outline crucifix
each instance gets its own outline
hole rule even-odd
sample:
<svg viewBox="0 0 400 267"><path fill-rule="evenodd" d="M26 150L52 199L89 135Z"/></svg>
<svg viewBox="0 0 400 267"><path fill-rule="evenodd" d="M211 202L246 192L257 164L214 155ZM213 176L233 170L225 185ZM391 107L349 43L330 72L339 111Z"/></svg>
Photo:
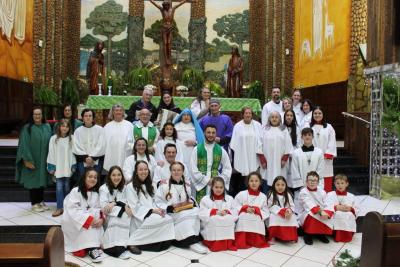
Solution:
<svg viewBox="0 0 400 267"><path fill-rule="evenodd" d="M172 90L173 85L172 84L171 76L172 66L171 54L172 46L172 36L174 16L175 10L188 1L189 0L172 1L174 0L162 0L164 2L160 5L155 2L160 0L149 0L153 5L159 9L161 13L163 18L162 23L161 35L162 39L162 49L164 59L161 63L162 77L161 90ZM178 5L173 6L172 2L178 2Z"/></svg>

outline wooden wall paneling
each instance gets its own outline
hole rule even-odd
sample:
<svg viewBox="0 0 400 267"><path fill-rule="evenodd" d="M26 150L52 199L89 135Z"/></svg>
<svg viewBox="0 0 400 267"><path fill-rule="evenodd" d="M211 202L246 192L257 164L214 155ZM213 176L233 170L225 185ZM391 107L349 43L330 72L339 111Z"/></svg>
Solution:
<svg viewBox="0 0 400 267"><path fill-rule="evenodd" d="M350 117L345 117L345 133L344 142L345 148L350 154L356 158L358 164L362 165L366 167L369 166L370 131L370 130L365 123ZM365 120L370 121L370 113L362 112L352 112L350 113Z"/></svg>

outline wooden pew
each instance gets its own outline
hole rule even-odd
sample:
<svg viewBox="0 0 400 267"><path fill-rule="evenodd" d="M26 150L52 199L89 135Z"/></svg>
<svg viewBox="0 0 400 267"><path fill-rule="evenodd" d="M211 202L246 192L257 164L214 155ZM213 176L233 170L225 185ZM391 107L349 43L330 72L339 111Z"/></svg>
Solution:
<svg viewBox="0 0 400 267"><path fill-rule="evenodd" d="M56 226L28 226L24 227L20 226L2 226L0 229L0 266L20 267L24 266L53 267L65 266L64 241L63 234L61 228Z"/></svg>

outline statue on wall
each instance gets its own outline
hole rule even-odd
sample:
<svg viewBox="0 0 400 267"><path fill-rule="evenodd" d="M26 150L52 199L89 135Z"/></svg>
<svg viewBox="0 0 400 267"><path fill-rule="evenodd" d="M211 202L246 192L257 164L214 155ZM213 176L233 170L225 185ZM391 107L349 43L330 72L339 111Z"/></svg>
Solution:
<svg viewBox="0 0 400 267"><path fill-rule="evenodd" d="M104 48L104 42L100 41L96 43L94 50L90 52L89 58L88 60L86 72L86 76L88 84L90 95L97 95L99 92L99 83L103 84L103 89L105 86L105 68L104 55L101 53Z"/></svg>
<svg viewBox="0 0 400 267"><path fill-rule="evenodd" d="M171 0L164 0L161 6L156 3L155 0L150 0L151 3L160 10L163 18L162 23L162 32L161 32L163 43L162 45L165 65L169 66L172 65L171 55L172 43L172 35L173 27L174 13L176 9L188 1L189 0L184 0L180 1L177 5L173 7Z"/></svg>
<svg viewBox="0 0 400 267"><path fill-rule="evenodd" d="M232 56L229 62L227 73L227 93L228 97L233 97L237 98L240 97L240 92L242 88L243 84L243 79L244 63L242 58L239 53L239 50L237 46L233 46L232 49L232 53L231 51Z"/></svg>

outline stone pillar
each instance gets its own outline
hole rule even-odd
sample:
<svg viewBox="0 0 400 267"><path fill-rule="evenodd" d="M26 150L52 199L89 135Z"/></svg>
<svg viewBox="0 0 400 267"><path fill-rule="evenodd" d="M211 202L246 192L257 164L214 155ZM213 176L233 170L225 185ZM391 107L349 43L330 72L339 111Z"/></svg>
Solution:
<svg viewBox="0 0 400 267"><path fill-rule="evenodd" d="M128 56L129 54L128 63L128 68L127 72L129 73L132 69L141 67L143 59L144 34L144 24L145 20L144 15L144 0L129 0L129 6L128 29Z"/></svg>
<svg viewBox="0 0 400 267"><path fill-rule="evenodd" d="M45 85L49 87L53 87L53 78L54 68L53 53L54 49L53 42L54 17L55 13L54 4L54 0L46 0L46 12L45 17L46 23L46 27L45 50L45 65L44 63L45 71L45 78L44 76Z"/></svg>
<svg viewBox="0 0 400 267"><path fill-rule="evenodd" d="M205 0L198 0L195 2L191 3L191 16L189 24L189 37L190 65L194 68L200 70L204 70L205 60L206 37L206 33L207 27L206 28L205 5Z"/></svg>
<svg viewBox="0 0 400 267"><path fill-rule="evenodd" d="M43 12L43 0L34 0L33 33L33 82L35 86L40 86L43 82L42 58L43 54L43 47L39 47L39 40L44 41L44 26L45 24Z"/></svg>

